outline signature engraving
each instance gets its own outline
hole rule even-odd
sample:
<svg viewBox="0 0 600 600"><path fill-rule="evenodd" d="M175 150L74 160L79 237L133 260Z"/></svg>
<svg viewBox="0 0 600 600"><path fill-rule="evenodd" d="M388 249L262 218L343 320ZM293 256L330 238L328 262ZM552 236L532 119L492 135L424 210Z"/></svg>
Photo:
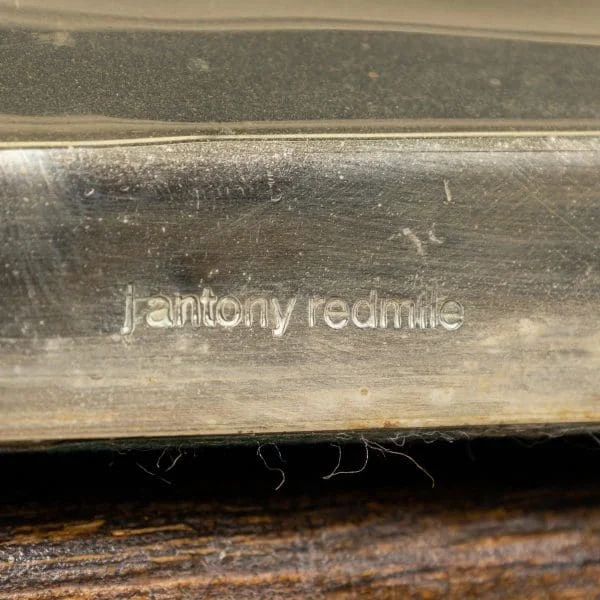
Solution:
<svg viewBox="0 0 600 600"><path fill-rule="evenodd" d="M137 296L134 284L128 284L125 296L125 319L120 333L124 335L131 335L138 325L144 325L151 328L216 328L255 327L271 329L273 337L280 338L287 332L301 296L297 295L283 300L269 295L251 296L243 300L233 295L217 296L210 287L205 287L201 294ZM330 297L310 295L305 298L307 311L307 326L313 328L323 325L331 329L341 330L351 325L360 329L434 329L438 327L450 331L459 329L464 323L465 313L461 303L453 299L439 298L435 289L423 291L415 300L380 296L376 290L371 290L368 296L349 301L340 297Z"/></svg>

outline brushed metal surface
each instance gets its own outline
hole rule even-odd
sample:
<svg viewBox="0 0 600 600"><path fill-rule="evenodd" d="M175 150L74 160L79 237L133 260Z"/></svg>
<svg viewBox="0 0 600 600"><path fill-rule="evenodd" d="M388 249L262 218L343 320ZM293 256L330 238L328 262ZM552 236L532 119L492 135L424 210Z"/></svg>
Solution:
<svg viewBox="0 0 600 600"><path fill-rule="evenodd" d="M588 136L496 136L408 139L307 136L306 140L244 137L191 143L1 150L0 160L0 441L391 428L425 428L600 422L599 201L600 137ZM397 314L392 300L408 302Z"/></svg>
<svg viewBox="0 0 600 600"><path fill-rule="evenodd" d="M0 76L0 142L54 142L68 140L98 140L215 133L269 132L414 131L566 130L600 129L600 46L585 38L579 44L396 31L364 31L320 30L213 31L49 30L3 29L0 12L0 46L2 50Z"/></svg>

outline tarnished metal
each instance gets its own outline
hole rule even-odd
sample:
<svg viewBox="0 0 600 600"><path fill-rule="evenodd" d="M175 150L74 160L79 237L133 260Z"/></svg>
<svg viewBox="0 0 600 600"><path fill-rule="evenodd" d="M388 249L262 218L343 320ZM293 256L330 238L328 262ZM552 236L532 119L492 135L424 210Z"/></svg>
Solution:
<svg viewBox="0 0 600 600"><path fill-rule="evenodd" d="M177 16L164 11L165 3L148 3L144 19L133 2L111 12L73 0L0 4L0 442L118 437L292 433L425 428L596 426L600 423L599 233L600 229L600 49L596 2L518 23L492 2L448 12L440 3L403 3L402 9L352 2L345 19L335 17L328 2L320 2L311 19L303 12L280 14L279 4L264 1L264 12L222 3L203 14L200 3L180 3ZM535 2L522 8L531 17Z"/></svg>
<svg viewBox="0 0 600 600"><path fill-rule="evenodd" d="M148 435L205 434L516 424L599 422L600 344L598 246L600 138L530 136L451 139L230 139L191 143L109 147L8 150L2 152L1 406L0 439L9 440Z"/></svg>

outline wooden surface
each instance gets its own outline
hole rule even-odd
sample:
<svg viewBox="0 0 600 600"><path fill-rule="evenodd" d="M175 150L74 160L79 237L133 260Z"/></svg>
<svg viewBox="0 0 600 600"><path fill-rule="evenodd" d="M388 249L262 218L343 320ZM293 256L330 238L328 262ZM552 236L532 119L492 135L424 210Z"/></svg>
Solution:
<svg viewBox="0 0 600 600"><path fill-rule="evenodd" d="M258 457L256 447L115 451L0 455L3 478L0 513L0 598L169 598L374 597L463 598L468 597L593 598L600 592L600 487L597 482L600 448L591 436L532 443L512 440L396 445L386 441L385 448L406 453L435 478L436 486L404 456L371 451L365 471L323 479L337 465L338 449L327 444L280 447L283 464L274 445L263 446ZM340 470L359 470L364 463L365 446L361 443L343 448ZM278 491L281 473L264 467L283 468L287 479Z"/></svg>

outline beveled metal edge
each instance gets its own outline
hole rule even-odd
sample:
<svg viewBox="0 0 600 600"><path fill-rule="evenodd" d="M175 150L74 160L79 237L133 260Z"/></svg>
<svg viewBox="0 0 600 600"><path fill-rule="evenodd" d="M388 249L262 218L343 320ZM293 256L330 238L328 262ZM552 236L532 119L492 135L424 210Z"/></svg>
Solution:
<svg viewBox="0 0 600 600"><path fill-rule="evenodd" d="M0 453L12 453L38 451L50 451L54 452L97 449L133 450L171 447L182 448L225 445L250 446L271 443L291 444L328 442L337 443L353 443L369 441L396 440L417 440L429 442L442 441L451 442L476 438L504 438L511 437L533 439L552 439L560 437L586 434L592 435L600 431L600 423L547 424L480 426L470 426L462 428L374 429L339 431L291 432L248 434L147 437L58 440L50 441L0 442Z"/></svg>
<svg viewBox="0 0 600 600"><path fill-rule="evenodd" d="M427 131L351 132L334 132L242 133L222 134L222 133L190 135L156 136L127 138L66 140L47 141L43 140L21 141L0 141L0 149L41 148L98 147L149 145L214 141L269 141L302 140L352 140L357 139L372 140L395 139L488 138L527 138L560 137L600 137L600 129L555 129L549 128L532 130L457 130Z"/></svg>

